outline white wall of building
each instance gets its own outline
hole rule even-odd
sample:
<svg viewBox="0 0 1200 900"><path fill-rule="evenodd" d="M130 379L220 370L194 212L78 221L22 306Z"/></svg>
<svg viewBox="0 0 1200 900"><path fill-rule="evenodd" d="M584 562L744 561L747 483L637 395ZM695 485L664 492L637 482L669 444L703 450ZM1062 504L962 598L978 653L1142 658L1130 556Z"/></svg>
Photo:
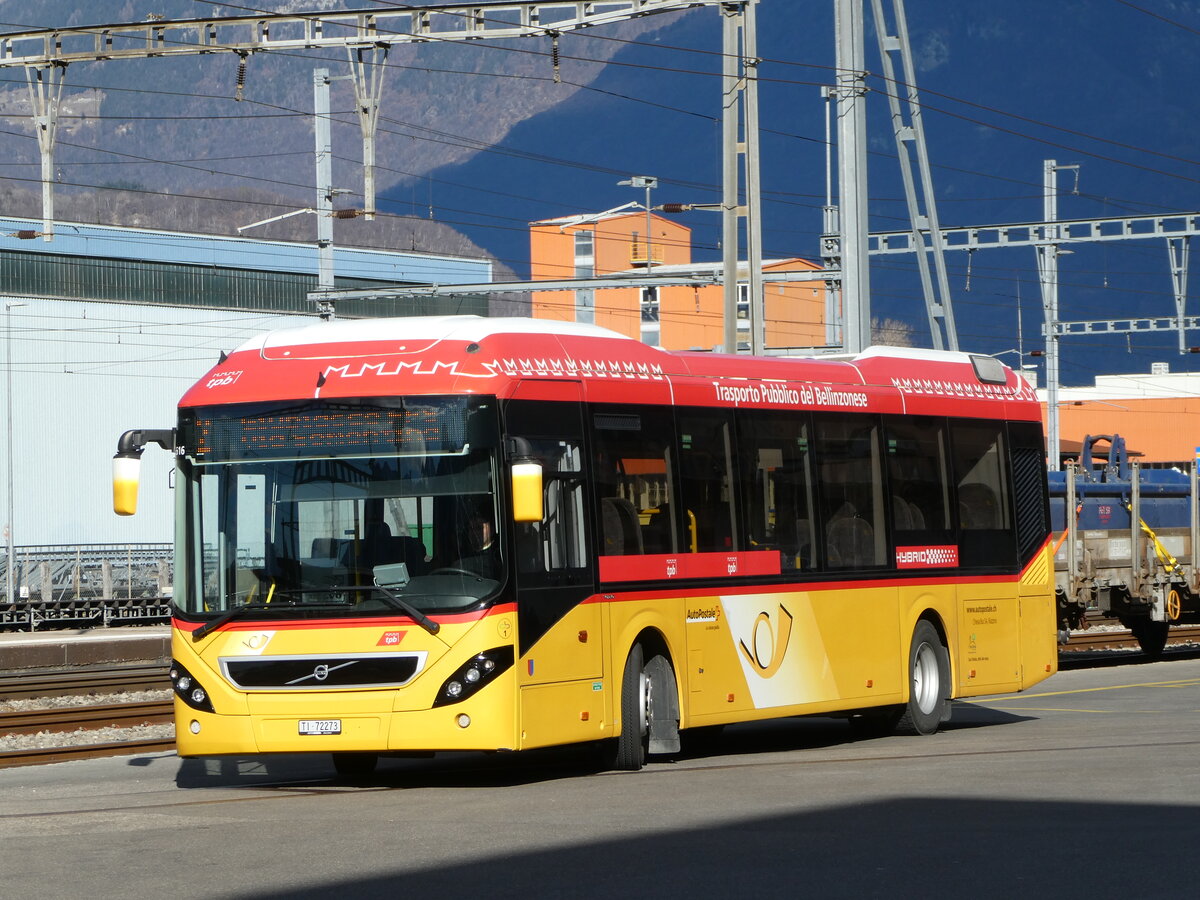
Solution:
<svg viewBox="0 0 1200 900"><path fill-rule="evenodd" d="M129 428L171 428L175 423L177 402L188 387L216 363L221 351L228 351L258 332L302 324L302 318L218 309L190 309L98 302L0 296L0 356L3 360L3 396L7 398L11 378L11 438L5 426L0 451L1 522L8 517L8 471L12 474L13 539L16 546L100 543L170 543L173 539L173 491L168 488L171 455L152 444L143 455L139 515L125 519L112 513L111 462L119 435Z"/></svg>

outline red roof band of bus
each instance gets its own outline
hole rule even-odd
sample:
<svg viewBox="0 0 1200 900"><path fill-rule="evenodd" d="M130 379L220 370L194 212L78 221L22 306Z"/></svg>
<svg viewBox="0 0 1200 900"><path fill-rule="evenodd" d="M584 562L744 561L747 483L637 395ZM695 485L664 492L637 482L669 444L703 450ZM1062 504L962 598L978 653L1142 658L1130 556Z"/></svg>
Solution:
<svg viewBox="0 0 1200 900"><path fill-rule="evenodd" d="M580 399L580 393L567 382L578 383L587 402L650 404L932 415L1040 421L1036 392L1012 370L1001 366L1005 384L981 382L969 354L893 347L873 347L852 358L772 357L665 351L599 327L551 320L450 316L334 321L263 334L244 343L192 387L179 402L184 407L276 400L412 395L481 394L529 399Z"/></svg>

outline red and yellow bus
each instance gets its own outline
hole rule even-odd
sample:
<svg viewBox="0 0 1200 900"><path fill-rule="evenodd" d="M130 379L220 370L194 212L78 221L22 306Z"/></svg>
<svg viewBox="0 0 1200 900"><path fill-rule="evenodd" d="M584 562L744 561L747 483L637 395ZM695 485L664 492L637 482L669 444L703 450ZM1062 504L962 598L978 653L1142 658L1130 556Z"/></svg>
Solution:
<svg viewBox="0 0 1200 900"><path fill-rule="evenodd" d="M536 320L440 317L328 322L259 336L230 354L183 396L174 429L127 431L115 460L114 505L124 514L136 506L136 460L149 442L176 454L177 518L172 667L180 756L329 751L340 772L370 771L380 755L456 750L514 750L603 741L616 768L638 770L649 755L677 753L682 731L773 717L837 714L863 730L933 733L950 714L950 698L1022 690L1056 671L1056 629L1043 440L1036 396L1023 380L990 356L875 347L852 358L758 358L661 350L592 326Z"/></svg>

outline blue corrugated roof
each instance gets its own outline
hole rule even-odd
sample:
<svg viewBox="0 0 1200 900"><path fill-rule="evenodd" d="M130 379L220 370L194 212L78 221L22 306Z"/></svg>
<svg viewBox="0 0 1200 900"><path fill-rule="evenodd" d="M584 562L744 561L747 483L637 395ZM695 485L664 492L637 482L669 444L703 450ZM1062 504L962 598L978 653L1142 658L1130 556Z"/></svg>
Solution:
<svg viewBox="0 0 1200 900"><path fill-rule="evenodd" d="M0 248L8 250L161 263L171 263L316 275L318 270L317 245L236 237L227 237L121 227L57 222L53 241L22 240L13 236L18 230L41 230L41 220L0 217ZM492 280L491 261L411 252L360 249L334 246L334 272L339 277L410 283L478 283Z"/></svg>

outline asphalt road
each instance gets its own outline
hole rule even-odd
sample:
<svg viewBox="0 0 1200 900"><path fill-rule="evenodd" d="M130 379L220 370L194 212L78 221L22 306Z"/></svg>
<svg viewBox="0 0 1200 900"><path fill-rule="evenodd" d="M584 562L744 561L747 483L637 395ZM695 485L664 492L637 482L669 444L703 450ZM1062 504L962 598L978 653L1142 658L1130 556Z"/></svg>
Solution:
<svg viewBox="0 0 1200 900"><path fill-rule="evenodd" d="M1193 848L1200 831L1200 659L1063 672L1026 694L955 705L954 719L937 736L852 740L846 723L827 719L792 720L731 728L711 744L634 774L597 773L581 751L499 756L462 755L424 760L385 760L370 782L337 781L327 757L189 761L159 754L0 771L0 896L25 898L236 897L559 898L627 895L666 897L1184 897L1198 894Z"/></svg>

